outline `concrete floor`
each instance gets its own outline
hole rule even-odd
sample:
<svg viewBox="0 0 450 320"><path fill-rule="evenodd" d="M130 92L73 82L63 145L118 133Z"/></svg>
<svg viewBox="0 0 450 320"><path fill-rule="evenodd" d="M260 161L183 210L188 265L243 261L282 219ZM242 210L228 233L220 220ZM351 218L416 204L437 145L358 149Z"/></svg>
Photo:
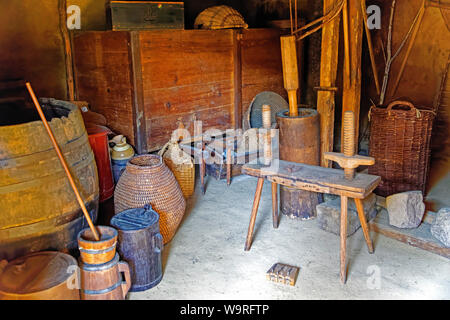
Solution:
<svg viewBox="0 0 450 320"><path fill-rule="evenodd" d="M435 254L405 244L372 232L375 249L375 254L368 254L361 228L347 240L347 247L349 264L347 283L342 285L339 279L339 237L318 228L315 220L299 221L282 216L278 230L272 228L270 186L267 182L264 186L251 250L245 253L244 246L256 184L256 178L241 176L235 178L228 188L225 182L208 177L206 195L201 195L198 182L195 194L189 199L185 217L176 235L163 251L163 279L159 285L144 292L130 294L129 299L239 299L438 299L450 299L450 260ZM265 277L266 272L276 261L300 267L297 283L293 287L268 281Z"/></svg>

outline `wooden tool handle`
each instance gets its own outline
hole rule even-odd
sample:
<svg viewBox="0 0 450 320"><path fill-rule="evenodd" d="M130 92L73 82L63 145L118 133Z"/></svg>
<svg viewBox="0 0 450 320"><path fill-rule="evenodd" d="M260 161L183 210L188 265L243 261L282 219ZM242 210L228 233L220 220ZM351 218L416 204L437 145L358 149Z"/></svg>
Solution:
<svg viewBox="0 0 450 320"><path fill-rule="evenodd" d="M100 240L98 233L93 224L88 212L80 195L73 179L70 172L66 162L60 149L53 134L47 121L40 105L29 82L27 82L26 86L36 108L48 134L55 149L59 159L68 178L71 186L76 196L78 202L83 212L96 241Z"/></svg>

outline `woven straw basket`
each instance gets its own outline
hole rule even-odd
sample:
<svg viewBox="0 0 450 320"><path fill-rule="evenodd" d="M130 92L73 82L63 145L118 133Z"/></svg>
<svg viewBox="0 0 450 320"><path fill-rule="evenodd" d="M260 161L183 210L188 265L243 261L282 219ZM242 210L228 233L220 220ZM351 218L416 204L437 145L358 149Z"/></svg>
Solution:
<svg viewBox="0 0 450 320"><path fill-rule="evenodd" d="M370 156L375 157L375 165L369 167L369 173L381 176L382 180L375 192L379 195L386 196L396 193L415 190L420 190L424 195L429 168L431 131L435 114L432 110L418 110L408 101L394 101L386 108L372 107L369 113L370 127Z"/></svg>
<svg viewBox="0 0 450 320"><path fill-rule="evenodd" d="M189 198L194 192L195 184L195 168L194 164L190 155L189 155L180 148L178 142L170 141L160 150L159 155L163 157L165 163L173 173L176 179L179 184L185 199Z"/></svg>
<svg viewBox="0 0 450 320"><path fill-rule="evenodd" d="M179 185L171 171L163 162L161 157L157 155L141 155L135 157L128 162L126 168L118 182L115 189L114 198L115 214L119 213L127 209L144 207L147 204L151 204L153 208L160 216L160 233L162 234L164 244L168 242L173 238L185 212L186 203Z"/></svg>
<svg viewBox="0 0 450 320"><path fill-rule="evenodd" d="M216 29L239 28L248 28L248 24L246 24L242 16L239 12L232 8L228 6L224 5L214 6L206 9L199 14L195 20L194 25L195 29Z"/></svg>

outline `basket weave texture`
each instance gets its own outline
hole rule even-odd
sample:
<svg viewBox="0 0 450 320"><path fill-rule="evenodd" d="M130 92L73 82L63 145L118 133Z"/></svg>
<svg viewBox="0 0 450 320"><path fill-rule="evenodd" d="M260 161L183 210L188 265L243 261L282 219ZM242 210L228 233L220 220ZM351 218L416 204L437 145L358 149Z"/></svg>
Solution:
<svg viewBox="0 0 450 320"><path fill-rule="evenodd" d="M429 170L431 133L435 114L432 110L420 110L408 101L393 101L387 108L377 107L372 107L369 113L370 127L370 156L375 157L375 165L369 167L369 174L379 175L383 179L374 193L385 197L396 193L415 190L420 190L424 195Z"/></svg>
<svg viewBox="0 0 450 320"><path fill-rule="evenodd" d="M163 147L159 153L159 155L163 157L165 163L173 173L176 179L179 184L185 199L189 198L194 192L195 186L195 168L194 164L190 155L189 155L180 148L177 142L170 141Z"/></svg>
<svg viewBox="0 0 450 320"><path fill-rule="evenodd" d="M232 8L223 4L218 6L214 6L206 9L199 14L195 20L194 25L195 29L213 29L242 28L248 28L248 24L246 24L242 16L239 12Z"/></svg>
<svg viewBox="0 0 450 320"><path fill-rule="evenodd" d="M141 155L135 157L128 162L126 168L117 184L114 195L115 214L131 208L140 208L147 204L151 204L153 208L160 216L160 233L162 234L164 244L168 243L174 236L185 212L186 202L179 185L170 169L166 166L159 155Z"/></svg>

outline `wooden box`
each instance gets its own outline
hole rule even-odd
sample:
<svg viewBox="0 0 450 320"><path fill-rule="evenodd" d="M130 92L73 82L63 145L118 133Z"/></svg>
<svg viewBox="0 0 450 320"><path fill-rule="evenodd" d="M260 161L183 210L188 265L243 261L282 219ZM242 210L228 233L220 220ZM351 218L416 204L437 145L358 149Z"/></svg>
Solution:
<svg viewBox="0 0 450 320"><path fill-rule="evenodd" d="M110 1L108 8L108 23L112 30L140 30L163 29L184 29L184 2L164 2L142 1Z"/></svg>
<svg viewBox="0 0 450 320"><path fill-rule="evenodd" d="M181 121L190 134L194 136L194 121L202 121L202 131L213 128L224 131L228 129L241 127L242 117L255 95L264 90L273 91L287 98L283 85L279 31L274 29L250 29L248 30L189 30L121 31L98 31L76 32L73 39L75 86L77 99L89 102L92 111L103 114L107 120L107 126L117 133L125 135L130 143L136 148L139 154L159 150L170 138L173 131L178 128L178 122Z"/></svg>

